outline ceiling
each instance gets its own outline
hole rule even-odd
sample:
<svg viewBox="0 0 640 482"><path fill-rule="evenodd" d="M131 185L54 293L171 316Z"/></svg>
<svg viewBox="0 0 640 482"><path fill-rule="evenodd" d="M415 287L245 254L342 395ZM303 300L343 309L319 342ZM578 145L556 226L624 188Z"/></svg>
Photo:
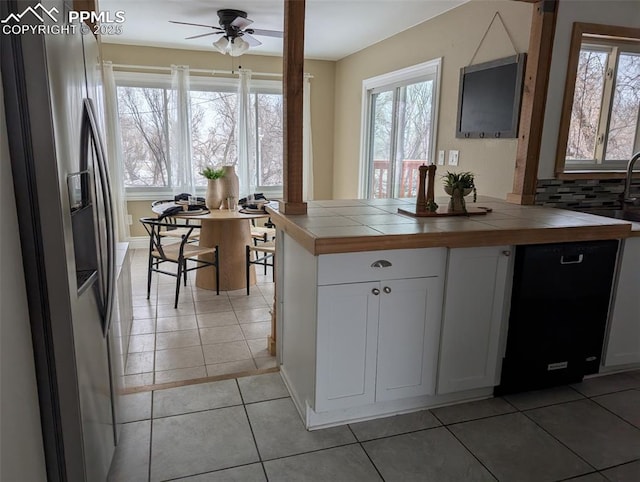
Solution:
<svg viewBox="0 0 640 482"><path fill-rule="evenodd" d="M384 39L425 21L466 2L466 0L306 0L305 58L329 60L338 60ZM244 10L254 22L252 26L258 29L283 31L283 0L99 0L99 10L112 12L123 10L126 18L121 35L102 35L103 42L108 43L155 46L159 47L213 51L212 43L220 37L214 35L188 41L183 38L208 32L205 27L170 24L169 20L218 26L217 10L225 8ZM255 36L263 44L250 49L249 54L282 56L282 39L262 36Z"/></svg>

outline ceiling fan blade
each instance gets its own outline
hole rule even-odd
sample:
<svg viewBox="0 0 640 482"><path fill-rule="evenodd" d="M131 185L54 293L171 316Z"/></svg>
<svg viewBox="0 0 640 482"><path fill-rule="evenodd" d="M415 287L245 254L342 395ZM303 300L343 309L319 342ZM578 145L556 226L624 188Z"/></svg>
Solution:
<svg viewBox="0 0 640 482"><path fill-rule="evenodd" d="M185 40L195 39L212 35L219 35L223 33L224 32L212 32L208 33L192 36L185 38Z"/></svg>
<svg viewBox="0 0 640 482"><path fill-rule="evenodd" d="M211 28L218 30L223 30L219 27L215 26L207 25L192 23L176 21L169 20L170 23L178 24L194 26L197 26Z"/></svg>
<svg viewBox="0 0 640 482"><path fill-rule="evenodd" d="M252 29L254 35L259 35L278 38L283 38L283 32L279 31L260 29Z"/></svg>
<svg viewBox="0 0 640 482"><path fill-rule="evenodd" d="M254 37L250 35L245 33L242 37L251 47L255 47L263 44L262 43Z"/></svg>
<svg viewBox="0 0 640 482"><path fill-rule="evenodd" d="M242 30L253 23L253 21L247 18L239 16L238 16L231 22L231 26L237 27L237 28Z"/></svg>

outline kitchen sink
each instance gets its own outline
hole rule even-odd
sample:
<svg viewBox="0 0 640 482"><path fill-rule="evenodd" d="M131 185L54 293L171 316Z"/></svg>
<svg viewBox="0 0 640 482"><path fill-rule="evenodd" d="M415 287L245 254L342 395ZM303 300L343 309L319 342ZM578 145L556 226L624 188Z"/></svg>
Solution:
<svg viewBox="0 0 640 482"><path fill-rule="evenodd" d="M633 207L635 208L620 209L610 208L592 208L576 209L576 210L584 213L602 216L612 218L636 222L640 222L640 208Z"/></svg>

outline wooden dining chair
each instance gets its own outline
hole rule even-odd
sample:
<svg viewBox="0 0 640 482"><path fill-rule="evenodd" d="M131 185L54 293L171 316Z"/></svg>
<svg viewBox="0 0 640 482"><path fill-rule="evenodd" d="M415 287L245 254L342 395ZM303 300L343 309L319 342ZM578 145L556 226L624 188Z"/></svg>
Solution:
<svg viewBox="0 0 640 482"><path fill-rule="evenodd" d="M215 267L216 292L219 296L219 253L218 246L212 247L203 247L195 243L191 235L195 231L199 231L200 226L181 222L177 219L170 222L147 217L142 217L140 221L149 235L149 246L147 292L147 299L150 298L152 276L153 272L169 275L176 278L176 284L174 308L177 308L181 281L186 285L188 272L206 267ZM169 230L180 229L184 234L177 238L173 238L174 242L169 242L165 233ZM177 265L177 272L167 271L160 266L164 263L173 263ZM202 255L212 255L213 260L203 258ZM195 264L191 267L187 266L189 261Z"/></svg>
<svg viewBox="0 0 640 482"><path fill-rule="evenodd" d="M275 240L276 234L275 225L271 221L270 216L267 221L264 225L260 226L256 226L256 219L251 219L251 237L254 245L258 245L260 243L266 243Z"/></svg>
<svg viewBox="0 0 640 482"><path fill-rule="evenodd" d="M188 230L175 226L176 221L175 218L169 217L164 218L164 220L171 225L165 229L160 231L161 236L180 238L187 233ZM163 204L168 204L175 205L175 201L171 199L159 200L153 201L151 205L152 209ZM189 242L193 242L198 240L200 235L200 230L193 230L189 236ZM191 220L186 220L184 224L191 224ZM197 220L193 220L195 225L199 224Z"/></svg>
<svg viewBox="0 0 640 482"><path fill-rule="evenodd" d="M264 268L264 274L267 275L267 267L271 267L273 280L275 281L275 240L271 240L266 242L252 245L246 245L246 289L247 295L250 295L250 273L251 265L262 265Z"/></svg>

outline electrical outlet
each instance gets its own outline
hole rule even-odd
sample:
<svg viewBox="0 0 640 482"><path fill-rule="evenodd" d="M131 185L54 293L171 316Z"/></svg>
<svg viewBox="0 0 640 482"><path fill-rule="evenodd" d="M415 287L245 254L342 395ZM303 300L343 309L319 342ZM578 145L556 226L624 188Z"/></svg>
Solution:
<svg viewBox="0 0 640 482"><path fill-rule="evenodd" d="M458 165L459 155L459 151L457 150L451 150L449 151L448 164L451 166L456 166Z"/></svg>
<svg viewBox="0 0 640 482"><path fill-rule="evenodd" d="M127 217L127 221L128 225L132 225L133 223L132 215L130 214L128 214Z"/></svg>
<svg viewBox="0 0 640 482"><path fill-rule="evenodd" d="M439 150L438 153L438 160L437 164L441 166L443 166L445 162L445 150Z"/></svg>

